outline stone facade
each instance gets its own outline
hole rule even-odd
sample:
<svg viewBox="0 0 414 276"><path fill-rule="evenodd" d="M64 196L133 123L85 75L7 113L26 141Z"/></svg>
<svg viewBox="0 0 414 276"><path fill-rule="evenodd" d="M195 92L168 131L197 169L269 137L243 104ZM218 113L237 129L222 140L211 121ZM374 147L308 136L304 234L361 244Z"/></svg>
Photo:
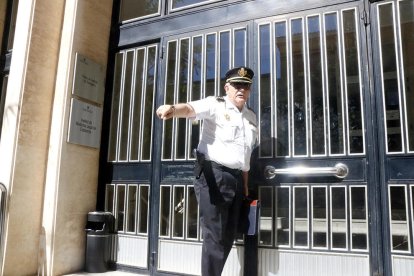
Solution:
<svg viewBox="0 0 414 276"><path fill-rule="evenodd" d="M95 210L98 178L99 158L99 149L90 148L73 144L67 142L75 56L77 52L106 67L107 61L112 8L112 0L65 1L47 0L26 0L19 3L13 52L10 70L0 144L0 181L8 188L7 209L5 226L2 275L35 275L39 269L44 271L46 275L59 275L82 270L84 265L85 235L84 230L87 212ZM4 14L5 5L0 3L0 14ZM0 29L4 24L4 16L0 16Z"/></svg>

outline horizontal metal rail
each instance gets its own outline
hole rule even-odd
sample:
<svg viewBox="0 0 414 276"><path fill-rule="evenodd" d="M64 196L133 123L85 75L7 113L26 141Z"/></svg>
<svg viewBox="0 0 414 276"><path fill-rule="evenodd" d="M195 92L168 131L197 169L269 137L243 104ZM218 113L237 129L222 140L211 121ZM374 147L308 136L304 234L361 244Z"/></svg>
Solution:
<svg viewBox="0 0 414 276"><path fill-rule="evenodd" d="M334 176L341 179L345 178L348 174L349 170L345 164L339 163L332 167L310 167L298 166L294 167L284 168L277 169L270 165L265 167L264 174L266 179L271 179L278 175L286 175L294 177L301 176Z"/></svg>

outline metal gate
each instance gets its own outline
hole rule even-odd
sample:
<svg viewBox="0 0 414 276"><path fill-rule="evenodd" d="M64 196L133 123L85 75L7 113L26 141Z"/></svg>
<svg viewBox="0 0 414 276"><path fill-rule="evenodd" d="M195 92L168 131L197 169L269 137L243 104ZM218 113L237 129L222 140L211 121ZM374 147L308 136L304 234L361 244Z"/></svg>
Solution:
<svg viewBox="0 0 414 276"><path fill-rule="evenodd" d="M114 73L111 120L106 177L106 209L114 212L117 219L118 235L115 256L118 265L124 268L143 270L155 275L184 274L199 275L202 237L198 220L198 209L192 185L192 162L191 149L196 146L202 125L182 119L161 122L153 118L155 104L184 102L222 93L224 73L232 66L245 65L252 67L256 73L250 105L257 113L260 124L260 144L253 156L250 177L251 185L262 202L258 241L258 275L414 275L413 232L414 208L414 115L412 110L414 105L414 60L410 54L414 40L414 1L410 0L373 2L354 1L274 16L262 17L260 12L246 21L190 30L162 33L159 42L117 51ZM243 275L244 250L243 237L238 237L222 275Z"/></svg>
<svg viewBox="0 0 414 276"><path fill-rule="evenodd" d="M369 232L371 206L370 199L375 191L375 176L369 172L373 169L368 150L374 143L369 122L371 109L368 80L366 75L367 57L363 46L365 42L365 30L360 18L365 6L353 4L333 7L297 14L260 20L256 20L258 59L258 88L260 92L257 106L260 119L260 144L256 166L258 191L262 206L259 240L259 275L370 275L370 252L374 237Z"/></svg>

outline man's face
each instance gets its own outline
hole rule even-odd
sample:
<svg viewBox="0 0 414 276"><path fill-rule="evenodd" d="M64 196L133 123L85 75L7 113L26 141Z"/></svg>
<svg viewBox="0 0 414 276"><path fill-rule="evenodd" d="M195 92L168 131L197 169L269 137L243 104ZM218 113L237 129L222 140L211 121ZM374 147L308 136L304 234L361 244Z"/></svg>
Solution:
<svg viewBox="0 0 414 276"><path fill-rule="evenodd" d="M226 83L224 87L229 100L237 107L241 110L247 101L250 95L251 90L250 89L251 85L250 83L234 82L232 83Z"/></svg>

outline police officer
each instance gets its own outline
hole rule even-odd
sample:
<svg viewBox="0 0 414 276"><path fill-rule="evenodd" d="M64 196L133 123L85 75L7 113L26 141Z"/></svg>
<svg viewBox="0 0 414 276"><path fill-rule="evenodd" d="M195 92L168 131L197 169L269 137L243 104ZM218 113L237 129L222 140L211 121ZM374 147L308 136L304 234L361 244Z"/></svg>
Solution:
<svg viewBox="0 0 414 276"><path fill-rule="evenodd" d="M181 103L173 105L161 105L156 112L158 117L165 120L173 117L188 118L195 120L203 120L203 127L196 155L197 159L194 170L195 177L194 186L196 195L200 209L200 218L203 236L202 257L202 276L220 276L235 239L243 196L248 196L248 172L250 168L250 158L257 139L257 122L256 115L246 104L251 92L251 86L254 73L249 67L238 67L230 70L225 74L226 82L224 86L226 97L208 97L204 99L187 103Z"/></svg>

